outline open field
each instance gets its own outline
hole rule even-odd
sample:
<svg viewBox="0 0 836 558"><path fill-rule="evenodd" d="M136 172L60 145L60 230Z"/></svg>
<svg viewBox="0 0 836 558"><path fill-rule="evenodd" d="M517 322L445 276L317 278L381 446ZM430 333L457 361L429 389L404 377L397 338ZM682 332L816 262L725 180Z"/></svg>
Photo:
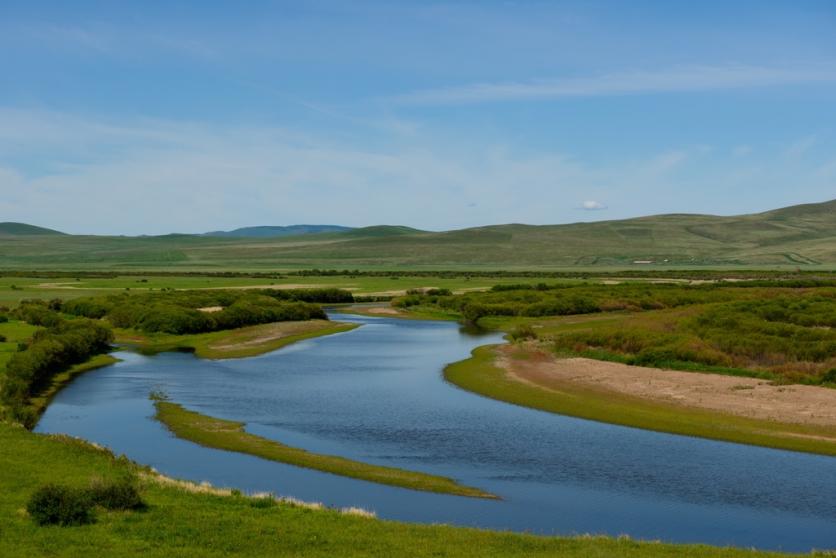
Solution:
<svg viewBox="0 0 836 558"><path fill-rule="evenodd" d="M495 498L490 494L478 489L460 485L452 479L423 473L359 462L336 456L317 454L269 440L246 432L242 423L214 418L190 411L177 404L165 401L155 401L156 418L178 437L212 448L249 454L266 459L368 481L417 490L481 498Z"/></svg>
<svg viewBox="0 0 836 558"><path fill-rule="evenodd" d="M380 226L343 232L276 238L220 238L184 235L149 237L113 237L25 234L3 235L0 239L0 268L13 269L113 270L120 269L238 270L347 269L543 269L582 267L649 268L711 266L775 266L832 269L836 262L834 211L836 200L824 203L795 206L759 214L728 217L701 215L664 215L615 221L536 226L514 224L489 226L443 232L426 232L402 227Z"/></svg>
<svg viewBox="0 0 836 558"><path fill-rule="evenodd" d="M318 510L287 504L264 505L265 499L258 500L185 484L154 482L152 476L144 476L142 495L149 507L143 512L100 512L96 524L73 528L37 527L23 510L29 496L41 485L56 481L74 486L87 486L92 478L114 478L137 470L133 464L74 440L32 434L24 429L0 423L0 512L3 519L0 555L11 558L47 555L56 556L149 556L153 557L288 556L313 557L393 556L502 557L508 556L582 558L683 558L699 557L736 558L777 558L789 555L695 545L676 545L637 542L626 538L553 538L440 526L425 526L383 521L327 510Z"/></svg>

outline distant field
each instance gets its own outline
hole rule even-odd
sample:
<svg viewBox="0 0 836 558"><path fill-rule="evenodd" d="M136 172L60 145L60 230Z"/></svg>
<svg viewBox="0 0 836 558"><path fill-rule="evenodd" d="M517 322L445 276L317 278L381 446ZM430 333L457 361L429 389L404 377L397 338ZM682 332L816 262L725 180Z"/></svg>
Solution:
<svg viewBox="0 0 836 558"><path fill-rule="evenodd" d="M119 276L112 278L70 278L0 277L0 306L15 306L21 299L34 298L50 299L57 298L66 299L125 291L144 292L151 289L159 290L164 288L179 289L254 288L300 288L337 287L349 290L356 295L380 295L385 296L403 294L406 290L420 288L445 288L456 292L477 289L486 289L498 284L516 283L526 279L519 277L396 277L333 276L311 277L277 275L273 278L178 276ZM544 282L551 284L566 281L561 279L548 279Z"/></svg>
<svg viewBox="0 0 836 558"><path fill-rule="evenodd" d="M836 200L826 203L797 206L759 214L730 217L699 215L665 215L616 221L537 226L515 224L490 226L443 232L426 232L402 227L380 226L342 232L275 238L223 238L183 235L151 237L117 237L28 234L0 235L0 269L127 270L131 269L224 271L319 269L507 269L644 269L754 266L815 269L833 269L836 263Z"/></svg>

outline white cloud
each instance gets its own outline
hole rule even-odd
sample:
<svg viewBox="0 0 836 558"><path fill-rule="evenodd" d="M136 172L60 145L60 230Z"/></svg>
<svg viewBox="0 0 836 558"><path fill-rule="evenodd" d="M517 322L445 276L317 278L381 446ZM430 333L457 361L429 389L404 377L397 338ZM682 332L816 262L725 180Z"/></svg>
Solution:
<svg viewBox="0 0 836 558"><path fill-rule="evenodd" d="M396 97L396 101L406 104L450 104L511 101L634 94L643 94L699 91L823 82L836 82L836 63L819 66L790 68L743 65L697 66L674 68L658 71L636 71L595 76L526 82L481 83L443 88L420 90Z"/></svg>
<svg viewBox="0 0 836 558"><path fill-rule="evenodd" d="M586 200L581 205L581 209L589 211L600 210L608 209L606 205L600 202L592 200Z"/></svg>

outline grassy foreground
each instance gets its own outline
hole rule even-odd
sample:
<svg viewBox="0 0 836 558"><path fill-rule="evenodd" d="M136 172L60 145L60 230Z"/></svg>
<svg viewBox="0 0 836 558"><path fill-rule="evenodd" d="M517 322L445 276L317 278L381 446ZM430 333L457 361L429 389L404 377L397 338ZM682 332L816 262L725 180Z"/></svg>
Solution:
<svg viewBox="0 0 836 558"><path fill-rule="evenodd" d="M164 401L155 401L156 418L178 437L212 448L249 454L266 459L368 481L417 490L473 497L494 498L491 494L478 489L460 485L450 478L359 462L336 456L317 454L289 446L245 432L243 423L214 418L188 410L177 404Z"/></svg>
<svg viewBox="0 0 836 558"><path fill-rule="evenodd" d="M547 390L508 378L504 370L495 364L495 346L483 346L474 350L471 358L449 365L444 372L446 380L460 387L487 397L519 405L570 416L650 430L767 447L836 456L836 429L816 426L789 424L754 419L682 406L668 405L636 397L584 388L568 382L562 383L559 390ZM827 436L829 440L816 437Z"/></svg>
<svg viewBox="0 0 836 558"><path fill-rule="evenodd" d="M145 480L142 494L149 507L145 512L100 512L97 523L81 527L37 527L23 509L32 492L47 482L60 482L80 487L87 486L92 477L112 478L138 467L125 460L67 437L54 437L32 434L24 429L0 422L0 555L9 558L43 556L173 557L272 556L317 557L403 556L420 557L504 557L509 556L583 558L672 558L676 557L747 558L776 558L788 555L699 545L677 545L639 542L624 538L554 538L441 526L414 525L366 518L328 510L315 510L284 504L264 506L247 497L210 494Z"/></svg>
<svg viewBox="0 0 836 558"><path fill-rule="evenodd" d="M358 325L322 320L310 320L295 322L279 322L199 334L174 335L162 333L148 334L134 330L115 329L116 341L134 347L144 353L151 354L168 351L185 350L194 352L199 358L217 359L250 357L273 351L290 344L303 340L351 330Z"/></svg>

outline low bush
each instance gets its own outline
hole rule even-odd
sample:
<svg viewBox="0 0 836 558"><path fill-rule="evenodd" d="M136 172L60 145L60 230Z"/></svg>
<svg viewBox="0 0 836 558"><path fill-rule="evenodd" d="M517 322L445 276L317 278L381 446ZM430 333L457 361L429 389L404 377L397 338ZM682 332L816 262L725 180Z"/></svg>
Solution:
<svg viewBox="0 0 836 558"><path fill-rule="evenodd" d="M530 339L537 339L538 336L531 326L527 324L522 324L513 328L509 333L510 338L515 341L518 341Z"/></svg>
<svg viewBox="0 0 836 558"><path fill-rule="evenodd" d="M95 522L94 504L88 492L82 489L52 484L41 487L33 494L28 503L26 509L29 514L38 525L51 525L68 526L89 524Z"/></svg>
<svg viewBox="0 0 836 558"><path fill-rule="evenodd" d="M124 478L114 481L104 481L100 479L96 479L92 482L88 490L88 494L90 498L95 505L99 505L109 510L140 510L146 507L135 482L131 479Z"/></svg>

